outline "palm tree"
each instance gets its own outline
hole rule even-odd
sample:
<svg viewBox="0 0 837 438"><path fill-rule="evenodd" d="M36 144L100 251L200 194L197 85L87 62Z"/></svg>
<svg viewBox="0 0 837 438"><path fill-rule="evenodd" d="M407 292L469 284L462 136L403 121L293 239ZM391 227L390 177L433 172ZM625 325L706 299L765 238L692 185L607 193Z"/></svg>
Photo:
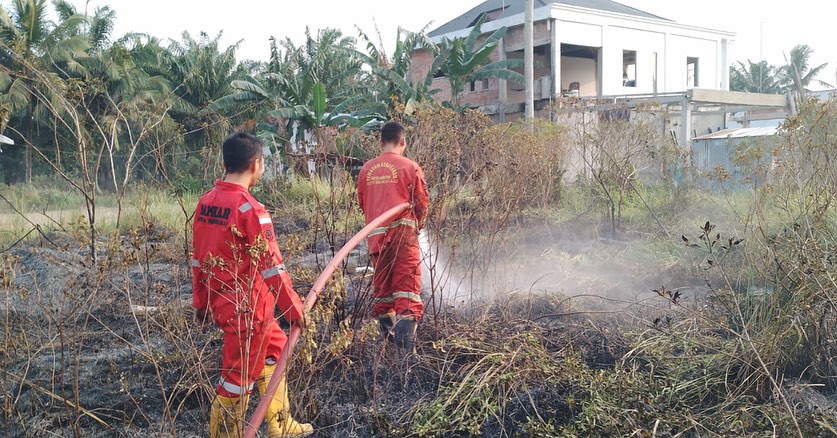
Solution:
<svg viewBox="0 0 837 438"><path fill-rule="evenodd" d="M203 179L209 178L209 173L219 168L212 160L217 158L217 154L207 152L207 146L219 143L234 124L235 113L222 111L212 104L232 92L231 82L244 77L244 71L241 65L237 63L235 54L240 42L221 50L220 44L221 32L212 39L205 33L201 33L199 39L195 39L187 32L183 32L182 41L171 41L167 52L163 52L166 75L173 86L174 94L181 99L181 104L172 108L171 116L184 127L186 140L193 150L204 152Z"/></svg>
<svg viewBox="0 0 837 438"><path fill-rule="evenodd" d="M826 68L828 64L824 63L815 67L810 67L810 58L813 52L812 48L805 44L794 46L790 52L790 58L783 72L783 84L799 93L803 93L808 90L809 84ZM820 80L815 80L822 86L833 88L833 86Z"/></svg>
<svg viewBox="0 0 837 438"><path fill-rule="evenodd" d="M763 61L756 63L748 60L746 65L740 61L736 65L730 66L730 89L733 91L738 91L754 93L775 94L783 94L783 89L777 77L778 68Z"/></svg>
<svg viewBox="0 0 837 438"><path fill-rule="evenodd" d="M17 117L23 123L25 180L31 183L32 173L31 149L36 140L33 136L37 125L45 123L61 113L60 102L54 95L63 88L62 79L70 72L79 70L80 66L76 60L85 57L89 42L83 35L71 35L70 30L80 25L85 19L77 15L63 15L58 23L48 21L46 0L13 0L9 12L0 6L0 100L8 109L9 117Z"/></svg>
<svg viewBox="0 0 837 438"><path fill-rule="evenodd" d="M441 71L449 81L451 90L451 104L455 107L459 107L459 98L464 89L466 83L491 78L505 79L518 83L524 83L523 75L510 69L523 67L523 60L515 59L501 60L490 62L490 56L497 47L499 40L505 35L507 28L501 27L488 36L478 46L477 41L481 34L481 27L487 17L484 13L477 21L469 34L467 38L446 39L439 45L440 51L438 56L442 57Z"/></svg>
<svg viewBox="0 0 837 438"><path fill-rule="evenodd" d="M323 127L360 126L383 117L374 112L365 110L366 93L361 92L360 78L362 62L353 48L355 43L354 39L344 37L338 29L323 29L314 37L306 29L306 42L298 48L288 39L280 43L273 37L270 41L270 59L257 76L250 76L230 82L232 92L215 101L210 108L220 111L250 105L257 107L270 122L256 125L261 130L277 134L277 122L285 131L284 136L289 140L302 140L306 133L319 137Z"/></svg>
<svg viewBox="0 0 837 438"><path fill-rule="evenodd" d="M312 36L308 28L306 28L306 39L303 45L296 47L287 38L283 43L286 55L284 64L289 64L284 68L295 71L296 76L303 76L310 77L313 81L322 83L328 96L341 101L347 98L358 95L358 79L361 72L362 61L358 57L351 54L350 49L355 47L356 42L354 38L344 36L340 30L329 28L318 30L316 37Z"/></svg>

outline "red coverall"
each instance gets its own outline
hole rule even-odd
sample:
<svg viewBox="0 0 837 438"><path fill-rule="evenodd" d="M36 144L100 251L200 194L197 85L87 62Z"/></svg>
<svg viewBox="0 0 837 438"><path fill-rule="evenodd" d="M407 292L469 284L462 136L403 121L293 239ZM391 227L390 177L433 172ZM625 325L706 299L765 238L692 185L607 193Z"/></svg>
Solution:
<svg viewBox="0 0 837 438"><path fill-rule="evenodd" d="M275 239L271 218L263 205L257 202L243 186L218 180L215 187L203 196L197 204L193 229L193 253L191 262L193 277L193 308L198 309L209 309L217 325L223 330L224 336L221 378L216 392L222 396L233 397L249 393L267 361L277 361L287 341L286 335L279 326L274 315L274 309L277 304L287 321L292 322L302 317L303 306L294 290Z"/></svg>
<svg viewBox="0 0 837 438"><path fill-rule="evenodd" d="M420 320L423 313L423 305L420 294L421 281L420 252L418 236L426 218L429 201L423 171L416 162L395 153L387 152L366 163L360 172L357 184L359 203L368 223L398 204L409 201L414 208L406 210L388 226L375 229L368 237L369 252L375 270L373 279L374 297L372 316L380 316L392 311L399 315L415 315L416 320Z"/></svg>

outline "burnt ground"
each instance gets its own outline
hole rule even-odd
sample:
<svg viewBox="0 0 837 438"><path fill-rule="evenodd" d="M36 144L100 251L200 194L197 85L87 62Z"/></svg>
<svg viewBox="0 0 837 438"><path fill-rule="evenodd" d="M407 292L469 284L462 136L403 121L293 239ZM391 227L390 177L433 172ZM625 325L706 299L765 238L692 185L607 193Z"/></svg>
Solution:
<svg viewBox="0 0 837 438"><path fill-rule="evenodd" d="M652 319L674 313L670 306L651 303L647 287L691 274L658 258L643 255L661 249L631 248L632 242L561 237L553 230L534 231L499 263L508 267L511 259L518 260L517 272L529 271L494 287L513 291L505 297L485 296L463 305L428 305L432 313L420 327L419 357L408 362L391 347L375 338L375 328L364 324L364 308L369 302L369 279L354 269L365 264L357 251L347 266L346 294L337 289L323 296L320 329L308 336L289 372L295 416L314 423L319 437L360 437L424 435L465 436L540 436L571 422L581 409L575 400L590 396L591 389L579 385L595 371L615 368L631 347L621 331L649 329ZM141 436L205 436L214 383L217 379L221 338L216 329L198 329L192 325L190 272L182 249L171 232L156 230L144 238L126 237L100 242L101 255L96 266L89 262L85 245L67 235L50 235L52 243L30 240L10 251L14 261L3 268L0 313L0 379L0 434L7 436L81 436L104 437ZM321 244L288 260L302 293L332 249ZM526 287L539 269L553 269L556 279ZM692 282L689 286L695 304L703 291ZM532 429L533 417L549 428Z"/></svg>
<svg viewBox="0 0 837 438"><path fill-rule="evenodd" d="M204 436L213 383L217 378L221 339L218 331L196 329L191 323L191 279L181 248L172 234L158 229L141 242L135 236L99 242L100 254L97 266L90 262L85 245L68 235L51 234L50 241L28 241L10 250L14 262L6 269L0 309L2 381L2 435L7 436ZM319 436L345 436L364 437L407 434L405 427L416 402L434 397L440 385L439 353L430 341L448 338L471 326L468 317L449 309L421 327L420 359L406 364L393 348L356 330L352 345L338 353L315 352L310 364L303 362L291 368L292 388L297 387L296 415L316 424ZM337 319L355 319L355 328L364 322L353 304L368 299L368 279L359 274L348 278L349 298L331 301ZM506 415L485 426L488 430L510 429L530 398L549 400L560 410L562 391L552 386L534 387L524 401L512 402ZM612 365L625 346L621 345L601 347L609 341L603 332L587 329L588 349L579 342L583 355L595 366ZM322 254L309 253L298 256L301 279L329 256L330 248L321 245ZM547 318L540 325L554 344L547 348L559 351L566 333ZM311 337L326 345L332 330L328 329ZM362 264L357 252L348 266L349 273Z"/></svg>

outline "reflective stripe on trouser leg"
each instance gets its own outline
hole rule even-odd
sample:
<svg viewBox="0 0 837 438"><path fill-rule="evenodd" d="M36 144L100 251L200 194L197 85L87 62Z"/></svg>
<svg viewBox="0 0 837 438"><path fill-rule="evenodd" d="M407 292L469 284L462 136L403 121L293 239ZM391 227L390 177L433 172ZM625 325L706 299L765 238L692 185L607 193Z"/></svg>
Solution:
<svg viewBox="0 0 837 438"><path fill-rule="evenodd" d="M224 344L223 348L221 380L217 388L218 394L229 397L237 397L249 392L258 378L268 358L275 360L279 358L287 340L285 335L274 318L259 325L258 330L253 331L249 336L231 325L224 325Z"/></svg>
<svg viewBox="0 0 837 438"><path fill-rule="evenodd" d="M248 393L254 388L254 383L251 383L245 387L240 386L233 383L228 382L222 377L219 382L219 387L223 389L230 394L240 396Z"/></svg>
<svg viewBox="0 0 837 438"><path fill-rule="evenodd" d="M421 256L417 239L411 238L404 239L398 247L394 256L393 267L390 283L392 287L396 313L400 315L414 315L418 321L422 318L424 308L420 293L421 289Z"/></svg>
<svg viewBox="0 0 837 438"><path fill-rule="evenodd" d="M393 293L393 303L397 299L405 299L421 303L422 301L421 296L419 293L403 291Z"/></svg>

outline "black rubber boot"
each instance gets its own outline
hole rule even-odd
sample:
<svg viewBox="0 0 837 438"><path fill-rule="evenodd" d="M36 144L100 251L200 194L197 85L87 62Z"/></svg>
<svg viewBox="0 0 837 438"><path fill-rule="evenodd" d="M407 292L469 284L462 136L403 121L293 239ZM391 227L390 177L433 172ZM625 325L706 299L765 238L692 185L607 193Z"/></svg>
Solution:
<svg viewBox="0 0 837 438"><path fill-rule="evenodd" d="M396 324L396 317L394 313L388 313L383 315L379 315L377 318L379 323L379 327L382 334L385 340L393 340L395 334L393 329Z"/></svg>
<svg viewBox="0 0 837 438"><path fill-rule="evenodd" d="M397 347L404 350L408 354L416 354L415 341L418 323L412 315L406 316L400 316L399 314L396 321L394 330L395 336L395 342Z"/></svg>

